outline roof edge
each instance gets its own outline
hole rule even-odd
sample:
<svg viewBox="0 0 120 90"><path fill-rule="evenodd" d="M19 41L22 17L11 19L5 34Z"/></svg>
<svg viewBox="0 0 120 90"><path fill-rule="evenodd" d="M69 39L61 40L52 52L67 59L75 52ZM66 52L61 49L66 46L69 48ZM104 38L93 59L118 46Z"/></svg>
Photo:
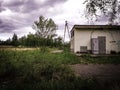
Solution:
<svg viewBox="0 0 120 90"><path fill-rule="evenodd" d="M73 31L74 27L76 29L109 29L107 30L112 29L116 30L114 29L120 30L120 25L74 25L72 29Z"/></svg>

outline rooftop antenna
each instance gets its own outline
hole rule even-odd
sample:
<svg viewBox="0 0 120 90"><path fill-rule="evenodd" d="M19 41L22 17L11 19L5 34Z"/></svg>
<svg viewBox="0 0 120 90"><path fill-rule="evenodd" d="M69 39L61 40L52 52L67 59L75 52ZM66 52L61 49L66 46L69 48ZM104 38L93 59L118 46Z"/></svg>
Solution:
<svg viewBox="0 0 120 90"><path fill-rule="evenodd" d="M70 33L68 27L68 23L69 22L65 21L65 25L64 34L64 43L65 41L66 30L68 32L69 40L70 38Z"/></svg>

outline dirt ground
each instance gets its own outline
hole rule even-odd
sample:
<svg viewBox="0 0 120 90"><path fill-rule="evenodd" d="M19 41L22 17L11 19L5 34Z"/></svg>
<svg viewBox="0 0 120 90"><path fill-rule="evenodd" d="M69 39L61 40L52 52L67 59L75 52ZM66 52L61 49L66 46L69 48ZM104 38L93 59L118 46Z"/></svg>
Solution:
<svg viewBox="0 0 120 90"><path fill-rule="evenodd" d="M120 63L119 65L109 64L100 64L102 65L96 64L90 64L86 65L80 64L75 64L77 65L72 65L72 68L76 75L81 77L84 78L88 78L92 77L97 79L100 80L110 80L108 81L119 80L120 82Z"/></svg>

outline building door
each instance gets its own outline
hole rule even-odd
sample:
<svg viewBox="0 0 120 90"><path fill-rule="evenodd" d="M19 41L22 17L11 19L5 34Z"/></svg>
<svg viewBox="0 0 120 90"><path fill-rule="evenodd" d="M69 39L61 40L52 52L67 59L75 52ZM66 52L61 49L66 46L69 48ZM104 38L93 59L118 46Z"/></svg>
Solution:
<svg viewBox="0 0 120 90"><path fill-rule="evenodd" d="M99 54L106 54L106 37L104 36L99 36L98 39L99 45L98 43L99 49Z"/></svg>
<svg viewBox="0 0 120 90"><path fill-rule="evenodd" d="M98 42L98 38L92 38L91 43L92 53L95 54L99 54L99 47L98 44L99 46Z"/></svg>

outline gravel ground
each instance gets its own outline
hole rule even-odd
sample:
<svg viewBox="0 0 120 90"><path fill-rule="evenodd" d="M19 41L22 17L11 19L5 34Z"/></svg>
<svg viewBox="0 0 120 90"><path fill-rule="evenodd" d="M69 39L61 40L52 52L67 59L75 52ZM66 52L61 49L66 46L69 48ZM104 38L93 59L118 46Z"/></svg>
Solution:
<svg viewBox="0 0 120 90"><path fill-rule="evenodd" d="M92 77L100 80L109 80L111 81L115 80L119 80L120 82L120 64L116 65L112 64L100 64L102 65L96 64L90 64L86 65L80 64L74 64L76 65L71 65L71 66L73 70L76 75L81 77L84 78L88 78Z"/></svg>

